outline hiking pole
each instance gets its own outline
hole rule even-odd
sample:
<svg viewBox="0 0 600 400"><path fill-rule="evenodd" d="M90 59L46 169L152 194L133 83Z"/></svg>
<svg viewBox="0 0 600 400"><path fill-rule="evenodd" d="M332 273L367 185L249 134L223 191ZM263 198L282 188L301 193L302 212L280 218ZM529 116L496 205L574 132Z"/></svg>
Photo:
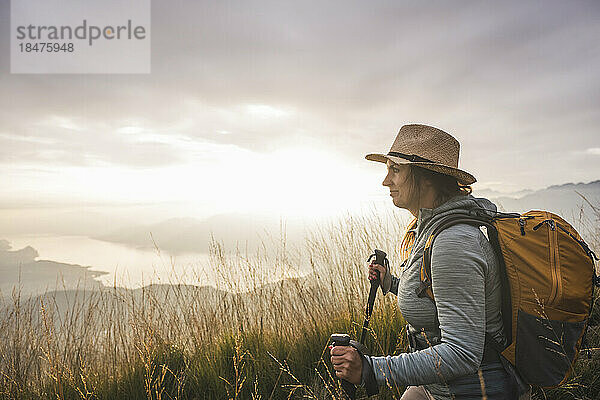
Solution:
<svg viewBox="0 0 600 400"><path fill-rule="evenodd" d="M377 292L377 290L380 285L380 280L379 271L376 271L377 277L370 281L370 289L369 293L368 300L365 310L365 318L360 338L360 343L364 344L366 337L368 327L372 313ZM367 262L371 262L372 259L375 258L374 263L384 266L387 270L389 263L386 257L386 253L380 250L375 249L373 254L367 259Z"/></svg>
<svg viewBox="0 0 600 400"><path fill-rule="evenodd" d="M353 342L348 334L332 334L330 337L333 346L351 346ZM354 400L356 397L356 386L353 384L343 379L342 378L340 383L343 391L346 396L349 400Z"/></svg>
<svg viewBox="0 0 600 400"><path fill-rule="evenodd" d="M332 334L330 338L333 346L351 346L357 349L361 355L368 355L368 350L364 344L369 323L371 317L378 288L380 284L379 272L377 270L377 278L372 280L369 293L367 305L365 309L365 317L359 343L350 339L349 334ZM388 268L389 264L386 253L380 250L375 249L373 254L367 258L367 262L371 262L374 257L375 259L374 263L381 265ZM354 400L356 397L356 386L349 382L342 379L340 383L344 393L349 400ZM376 385L374 388L367 387L367 395L370 396L378 393L378 389Z"/></svg>

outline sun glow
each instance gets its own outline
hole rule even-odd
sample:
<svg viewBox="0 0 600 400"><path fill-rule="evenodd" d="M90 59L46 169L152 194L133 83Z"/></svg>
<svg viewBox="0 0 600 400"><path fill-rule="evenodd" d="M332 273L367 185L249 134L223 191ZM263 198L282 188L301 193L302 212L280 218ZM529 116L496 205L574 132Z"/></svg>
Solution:
<svg viewBox="0 0 600 400"><path fill-rule="evenodd" d="M191 151L197 156L203 148L202 157L190 158L188 163L159 167L137 169L124 166L104 165L48 168L43 184L35 179L21 181L29 188L37 187L40 195L47 196L51 193L67 197L73 201L113 203L186 203L204 214L212 214L222 212L271 212L289 215L326 215L352 207L362 200L367 187L373 192L379 184L379 180L361 170L348 165L334 155L318 150L307 148L288 148L265 154L251 151L230 145L207 144L198 144Z"/></svg>
<svg viewBox="0 0 600 400"><path fill-rule="evenodd" d="M127 118L110 127L111 133L96 142L98 147L73 146L82 149L78 158L72 157L72 149L61 150L49 145L38 150L38 154L45 164L41 166L34 161L10 167L4 180L10 179L12 191L4 196L18 202L22 198L64 199L65 203L142 204L170 204L164 208L185 203L184 215L208 215L231 212L262 213L315 216L341 212L354 207L376 193L384 195L376 168L365 168L359 163L349 161L333 151L326 151L316 139L298 141L299 133L293 129L286 131L285 126L296 126L287 120L299 117L293 107L246 103L237 105L231 109L205 109L204 105L191 102L187 111L221 137L231 136L234 143L238 132L267 132L281 147L274 151L252 150L242 146L203 138L185 117L180 123L168 121L154 127L142 121ZM62 116L52 116L43 120L53 129L84 129L80 135L100 134L106 127L102 124L88 123L79 127L77 120ZM114 141L115 152L107 157L107 152ZM63 162L66 156L76 161ZM273 128L283 133L274 135ZM290 139L279 137L285 133Z"/></svg>

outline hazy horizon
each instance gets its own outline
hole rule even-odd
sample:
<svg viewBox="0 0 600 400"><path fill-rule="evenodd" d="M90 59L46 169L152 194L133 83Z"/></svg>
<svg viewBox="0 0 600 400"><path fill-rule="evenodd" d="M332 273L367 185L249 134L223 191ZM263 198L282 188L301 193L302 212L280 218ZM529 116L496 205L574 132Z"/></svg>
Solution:
<svg viewBox="0 0 600 400"><path fill-rule="evenodd" d="M414 122L434 125L454 135L461 143L460 167L478 178L474 190L511 193L573 182L588 182L600 179L600 88L599 3L591 1L474 2L462 1L431 4L415 1L391 2L307 2L286 4L272 1L211 1L151 2L151 74L10 74L10 1L0 0L0 148L0 235L72 235L92 238L125 228L158 224L173 218L203 219L225 214L264 216L264 221L281 217L314 220L374 206L392 208L387 189L381 185L386 167L363 159L369 152L387 152L400 126Z"/></svg>

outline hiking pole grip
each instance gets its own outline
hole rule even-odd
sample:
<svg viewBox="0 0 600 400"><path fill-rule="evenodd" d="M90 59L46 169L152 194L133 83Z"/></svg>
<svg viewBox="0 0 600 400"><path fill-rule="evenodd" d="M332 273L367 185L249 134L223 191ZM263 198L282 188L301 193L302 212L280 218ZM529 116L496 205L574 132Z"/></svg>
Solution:
<svg viewBox="0 0 600 400"><path fill-rule="evenodd" d="M354 400L356 397L356 386L349 382L343 379L340 379L340 384L345 396L350 400ZM347 334L332 334L330 337L333 346L351 346L350 340L350 336Z"/></svg>
<svg viewBox="0 0 600 400"><path fill-rule="evenodd" d="M376 264L383 266L387 268L387 258L386 260L387 255L384 251L377 249L375 249L373 254L369 257L367 261ZM380 273L377 269L376 272L377 278L371 280L371 286L378 285L380 284ZM374 257L375 261L372 261Z"/></svg>

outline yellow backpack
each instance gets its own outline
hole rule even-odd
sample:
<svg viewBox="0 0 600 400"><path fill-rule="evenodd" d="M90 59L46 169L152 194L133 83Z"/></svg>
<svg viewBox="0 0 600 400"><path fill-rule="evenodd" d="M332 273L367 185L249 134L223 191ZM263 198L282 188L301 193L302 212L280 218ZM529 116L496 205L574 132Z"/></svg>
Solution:
<svg viewBox="0 0 600 400"><path fill-rule="evenodd" d="M557 215L546 211L530 211L523 214L511 213L495 213L482 209L476 209L467 213L449 216L441 220L426 242L421 270L421 285L416 294L434 299L431 282L431 249L436 236L444 229L456 224L465 223L486 228L488 238L500 260L502 281L502 314L505 334L508 340L508 347L491 344L516 370L525 383L542 387L556 387L565 382L571 373L585 334L592 308L594 286L600 286L600 281L596 275L594 261L597 257L571 225Z"/></svg>

